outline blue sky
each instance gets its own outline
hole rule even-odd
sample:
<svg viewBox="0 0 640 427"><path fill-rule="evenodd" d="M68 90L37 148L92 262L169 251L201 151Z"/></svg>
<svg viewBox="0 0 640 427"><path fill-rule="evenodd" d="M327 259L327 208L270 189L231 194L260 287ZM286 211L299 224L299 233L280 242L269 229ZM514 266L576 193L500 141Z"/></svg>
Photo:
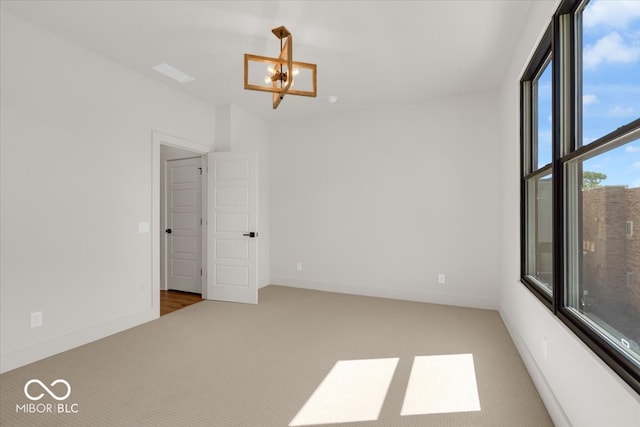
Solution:
<svg viewBox="0 0 640 427"><path fill-rule="evenodd" d="M583 13L583 144L587 144L640 117L640 0L619 1L613 0L591 0ZM640 140L636 140L609 152L585 161L583 169L604 173L608 176L602 185L627 185L631 187L640 187ZM549 66L539 79L539 166L550 162L551 132L551 99L551 67Z"/></svg>

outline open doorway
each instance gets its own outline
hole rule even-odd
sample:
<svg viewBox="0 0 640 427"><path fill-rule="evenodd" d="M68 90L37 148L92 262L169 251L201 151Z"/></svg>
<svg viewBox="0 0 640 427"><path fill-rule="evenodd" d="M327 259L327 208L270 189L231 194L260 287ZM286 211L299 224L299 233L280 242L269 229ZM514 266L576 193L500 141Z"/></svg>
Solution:
<svg viewBox="0 0 640 427"><path fill-rule="evenodd" d="M206 192L206 184L202 178L202 172L206 164L207 147L182 139L154 132L153 137L153 200L154 237L153 242L153 304L158 310L158 315L164 315L200 301L205 297L206 290L203 265L206 258Z"/></svg>
<svg viewBox="0 0 640 427"><path fill-rule="evenodd" d="M203 286L203 227L204 222L202 173L204 165L203 155L177 147L161 144L160 149L161 172L160 222L165 233L161 233L160 315L164 315L202 300Z"/></svg>
<svg viewBox="0 0 640 427"><path fill-rule="evenodd" d="M166 253L168 233L173 235L173 229L166 224L165 191L161 181L161 174L169 157L162 158L161 152L176 152L176 158L200 158L202 162L202 200L201 232L202 262L200 267L190 271L201 271L201 299L258 304L258 238L259 234L258 203L258 152L232 152L213 153L210 147L154 131L152 149L152 288L151 301L160 316L160 292L167 289L168 280ZM216 195L207 201L209 192ZM208 228L208 223L212 224L212 228Z"/></svg>

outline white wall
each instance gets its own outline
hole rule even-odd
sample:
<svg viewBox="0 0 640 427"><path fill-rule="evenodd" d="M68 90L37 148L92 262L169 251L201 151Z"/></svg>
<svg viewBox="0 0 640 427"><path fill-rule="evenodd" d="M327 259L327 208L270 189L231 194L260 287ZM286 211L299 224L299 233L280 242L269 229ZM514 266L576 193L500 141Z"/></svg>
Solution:
<svg viewBox="0 0 640 427"><path fill-rule="evenodd" d="M633 391L520 283L519 199L519 79L531 55L550 20L555 7L554 2L535 2L532 8L527 27L523 29L522 37L504 81L501 93L501 105L502 129L500 178L501 184L500 217L501 231L500 312L556 425L581 427L620 426L638 425L640 421L640 397ZM543 353L543 340L547 340L548 354L546 360Z"/></svg>
<svg viewBox="0 0 640 427"><path fill-rule="evenodd" d="M0 304L1 370L4 371L158 317L158 308L152 304L151 234L138 234L138 222L151 222L152 129L213 147L215 113L213 108L182 95L170 88L131 71L2 11L0 60L1 96L1 269ZM29 314L37 311L43 311L44 327L30 329Z"/></svg>
<svg viewBox="0 0 640 427"><path fill-rule="evenodd" d="M498 130L497 97L485 94L469 95L439 99L419 105L381 106L376 109L281 123L273 126L270 141L271 274L273 283L332 291L469 306L496 308L498 300L498 171L496 167L499 139L496 134ZM446 284L437 284L438 273L446 274ZM295 271L297 262L302 263L302 272Z"/></svg>

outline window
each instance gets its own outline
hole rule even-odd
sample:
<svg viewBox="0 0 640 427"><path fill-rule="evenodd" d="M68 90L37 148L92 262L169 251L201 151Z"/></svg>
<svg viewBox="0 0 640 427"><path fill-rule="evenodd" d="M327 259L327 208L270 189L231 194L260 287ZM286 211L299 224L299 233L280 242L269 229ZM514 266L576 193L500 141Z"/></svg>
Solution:
<svg viewBox="0 0 640 427"><path fill-rule="evenodd" d="M572 314L614 345L626 341L629 345L620 349L632 362L640 364L640 300L635 299L633 289L628 286L629 277L640 262L640 252L634 250L632 241L626 237L626 219L640 204L640 188L634 188L617 180L624 180L624 171L633 171L634 158L625 154L637 140L621 144L619 139L614 139L598 148L590 150L566 162L565 166L567 179L566 191L568 203L566 211L567 247L567 290L565 304ZM597 183L591 181L589 171L599 170L602 177ZM593 242L593 251L584 251L584 241ZM640 138L640 132L632 133L636 138ZM632 179L633 174L629 173L627 179Z"/></svg>
<svg viewBox="0 0 640 427"><path fill-rule="evenodd" d="M553 175L551 170L552 156L552 81L551 33L549 29L545 36L545 41L536 53L536 59L527 71L528 78L524 82L522 89L523 113L527 118L522 137L524 144L522 160L522 168L523 172L522 189L524 196L524 212L527 226L524 232L525 249L527 253L523 267L526 274L526 283L550 301L553 288L553 257L552 190Z"/></svg>
<svg viewBox="0 0 640 427"><path fill-rule="evenodd" d="M552 269L552 184L551 173L540 176L535 176L527 180L528 206L528 216L531 220L531 226L527 236L530 241L530 253L527 269L528 275L534 282L538 286L546 292L551 293L553 280Z"/></svg>
<svg viewBox="0 0 640 427"><path fill-rule="evenodd" d="M521 81L522 215L522 282L597 354L629 384L640 393L640 286L635 279L640 273L640 239L633 237L633 221L640 221L640 86L640 3L611 0L563 0ZM546 148L544 135L552 135Z"/></svg>
<svg viewBox="0 0 640 427"><path fill-rule="evenodd" d="M551 150L552 146L551 141L552 136L551 127L552 96L551 83L551 58L549 57L542 71L533 81L533 96L535 97L536 107L535 113L533 117L536 123L533 141L534 146L532 152L534 156L534 165L537 170L547 165L551 164L552 154Z"/></svg>
<svg viewBox="0 0 640 427"><path fill-rule="evenodd" d="M581 93L579 113L581 117L578 124L578 145L586 145L600 138L640 116L640 92L638 86L638 76L640 72L640 47L638 43L638 31L640 31L640 6L629 1L604 0L592 0L580 4L575 14L578 65L576 90Z"/></svg>

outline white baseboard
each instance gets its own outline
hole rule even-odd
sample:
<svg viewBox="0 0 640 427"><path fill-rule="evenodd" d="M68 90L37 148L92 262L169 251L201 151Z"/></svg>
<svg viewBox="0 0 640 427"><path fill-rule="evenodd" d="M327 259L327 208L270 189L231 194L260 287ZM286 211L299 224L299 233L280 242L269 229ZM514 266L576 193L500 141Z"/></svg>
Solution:
<svg viewBox="0 0 640 427"><path fill-rule="evenodd" d="M540 369L524 341L517 332L513 328L508 318L502 310L498 311L511 337L540 396L553 422L556 427L571 427L572 425Z"/></svg>
<svg viewBox="0 0 640 427"><path fill-rule="evenodd" d="M497 310L499 302L495 299L479 296L436 293L411 289L382 288L310 281L283 277L271 277L271 283L275 285L279 285L296 288L324 291L356 295L422 302L465 307Z"/></svg>
<svg viewBox="0 0 640 427"><path fill-rule="evenodd" d="M0 354L0 373L6 372L51 356L80 346L97 340L158 318L159 315L157 307L90 327L73 332L22 348L10 351Z"/></svg>

